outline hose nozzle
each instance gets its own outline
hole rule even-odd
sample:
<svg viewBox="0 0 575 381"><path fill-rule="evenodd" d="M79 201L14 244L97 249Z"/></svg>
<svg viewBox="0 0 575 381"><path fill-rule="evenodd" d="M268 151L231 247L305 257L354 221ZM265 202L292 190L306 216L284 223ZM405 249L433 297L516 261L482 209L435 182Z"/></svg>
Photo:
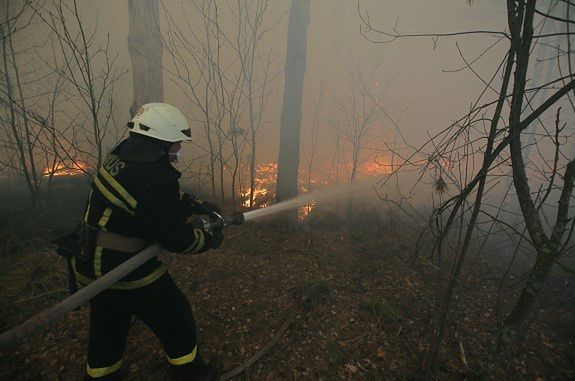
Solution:
<svg viewBox="0 0 575 381"><path fill-rule="evenodd" d="M213 212L210 216L210 221L204 221L204 226L205 230L209 231L216 230L221 230L225 227L231 225L239 225L243 224L245 220L244 216L242 212L236 212L232 213L229 217L222 217L218 212Z"/></svg>
<svg viewBox="0 0 575 381"><path fill-rule="evenodd" d="M233 213L227 218L225 219L227 225L239 225L243 224L245 220L244 215L243 213L238 211Z"/></svg>

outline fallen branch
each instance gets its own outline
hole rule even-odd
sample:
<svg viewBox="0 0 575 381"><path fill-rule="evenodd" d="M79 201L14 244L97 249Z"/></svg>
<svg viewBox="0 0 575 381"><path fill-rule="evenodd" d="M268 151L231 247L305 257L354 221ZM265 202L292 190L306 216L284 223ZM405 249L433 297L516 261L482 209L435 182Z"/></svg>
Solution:
<svg viewBox="0 0 575 381"><path fill-rule="evenodd" d="M468 367L468 364L464 349L463 344L461 340L459 340L459 348L460 356L462 363L465 367Z"/></svg>
<svg viewBox="0 0 575 381"><path fill-rule="evenodd" d="M218 380L223 381L233 378L246 371L247 371L269 351L279 340L287 330L292 323L295 319L298 314L294 313L283 324L276 335L260 350L252 356L245 362L241 365L230 371L222 375Z"/></svg>

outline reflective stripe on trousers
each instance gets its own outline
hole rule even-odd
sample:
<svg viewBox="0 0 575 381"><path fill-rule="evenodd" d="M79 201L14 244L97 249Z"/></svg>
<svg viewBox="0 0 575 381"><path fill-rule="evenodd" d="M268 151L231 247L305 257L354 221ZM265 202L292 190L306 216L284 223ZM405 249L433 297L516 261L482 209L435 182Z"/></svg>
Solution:
<svg viewBox="0 0 575 381"><path fill-rule="evenodd" d="M201 363L201 357L198 351L194 317L191 308L187 299L175 284L169 275L165 274L153 283L141 288L126 290L107 290L97 296L91 301L90 322L90 334L88 352L88 363L95 368L109 368L108 364L115 364L123 355L132 317L136 317L152 330L161 343L171 366L179 368L190 368L191 372L196 368L196 364Z"/></svg>

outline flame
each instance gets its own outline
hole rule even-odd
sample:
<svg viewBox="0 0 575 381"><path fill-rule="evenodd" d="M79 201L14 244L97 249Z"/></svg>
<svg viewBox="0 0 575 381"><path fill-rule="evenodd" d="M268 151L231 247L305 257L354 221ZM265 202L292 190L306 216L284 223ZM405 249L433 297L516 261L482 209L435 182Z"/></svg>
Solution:
<svg viewBox="0 0 575 381"><path fill-rule="evenodd" d="M263 165L256 166L256 177L253 195L253 208L263 208L268 206L275 201L275 193L277 174L277 163L274 162ZM315 207L315 202L310 202L312 203L301 205L298 209L298 217L300 221L306 218L309 214L311 210ZM248 188L238 192L244 208L250 208L250 189ZM325 183L316 179L311 179L311 183L315 185ZM307 193L308 189L304 186L300 184L300 193ZM305 173L299 175L302 183L305 177L306 179Z"/></svg>
<svg viewBox="0 0 575 381"><path fill-rule="evenodd" d="M313 200L312 202L302 205L298 208L298 220L303 221L315 207L315 203Z"/></svg>
<svg viewBox="0 0 575 381"><path fill-rule="evenodd" d="M392 164L389 164L387 160L382 160L377 158L372 161L362 163L359 167L359 171L360 175L374 176L376 175L389 174L393 172L393 168Z"/></svg>
<svg viewBox="0 0 575 381"><path fill-rule="evenodd" d="M274 162L257 166L252 208L263 208L268 206L275 201L275 193L278 165ZM373 176L392 173L393 167L388 161L377 157L374 160L361 164L358 169L359 176ZM304 220L316 206L315 201L310 203L302 205L298 208L298 216L300 221ZM310 193L307 185L308 175L306 170L301 170L299 175L300 183L299 188L300 194ZM238 192L243 207L247 209L250 208L250 189L248 187ZM319 189L330 185L334 182L311 177L310 182L314 189ZM351 163L342 164L343 167L351 169Z"/></svg>
<svg viewBox="0 0 575 381"><path fill-rule="evenodd" d="M87 169L87 165L83 163L77 162L73 162L72 165L66 165L62 163L57 164L55 167L46 167L43 172L43 177L52 176L75 176L84 173Z"/></svg>
<svg viewBox="0 0 575 381"><path fill-rule="evenodd" d="M268 206L275 198L275 186L277 171L277 163L270 163L265 165L260 165L256 167L256 175L253 199L253 206L257 208L262 208ZM242 205L245 209L250 207L250 188L238 192L242 200Z"/></svg>

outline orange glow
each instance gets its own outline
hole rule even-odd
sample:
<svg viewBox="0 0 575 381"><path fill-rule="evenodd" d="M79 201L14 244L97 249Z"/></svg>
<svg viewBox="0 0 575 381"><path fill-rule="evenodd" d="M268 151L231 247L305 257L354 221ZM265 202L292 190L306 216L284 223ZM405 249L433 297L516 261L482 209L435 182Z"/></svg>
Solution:
<svg viewBox="0 0 575 381"><path fill-rule="evenodd" d="M298 208L298 219L301 221L303 221L315 207L315 202L312 201L311 203L302 205Z"/></svg>
<svg viewBox="0 0 575 381"><path fill-rule="evenodd" d="M50 167L46 167L43 172L43 177L47 177L51 175L54 176L75 176L86 172L87 168L86 164L81 163L77 162L73 162L71 166L68 166L61 163L57 164L54 168Z"/></svg>
<svg viewBox="0 0 575 381"><path fill-rule="evenodd" d="M391 164L384 160L378 159L373 161L365 162L359 166L359 173L363 175L369 175L369 176L385 174L389 174L393 172L393 168Z"/></svg>
<svg viewBox="0 0 575 381"><path fill-rule="evenodd" d="M277 163L270 163L268 164L256 166L256 178L253 199L253 208L263 208L272 204L275 200L275 193L277 173ZM298 217L300 221L305 219L313 208L315 207L315 203L313 202L308 204L303 205L298 208ZM242 205L246 209L250 207L250 190L249 187L239 192L238 193L241 199ZM307 188L302 184L307 177L303 172L300 176L300 193L308 193ZM326 184L325 182L315 179L311 179L311 183L316 186L319 184Z"/></svg>
<svg viewBox="0 0 575 381"><path fill-rule="evenodd" d="M450 160L447 158L443 158L439 161L441 161L441 165L444 169L448 170L452 170L454 167L454 163Z"/></svg>
<svg viewBox="0 0 575 381"><path fill-rule="evenodd" d="M273 162L268 164L260 165L256 167L256 176L252 208L263 208L275 203L275 194L278 164ZM381 158L375 158L375 159L364 163L359 166L358 171L359 177L368 176L374 176L392 173L394 168L388 161ZM300 170L299 177L299 193L304 194L309 193L308 184L308 174L306 170ZM304 220L316 206L315 201L308 204L302 205L298 208L298 216L300 221ZM241 202L243 208L250 209L250 191L249 186L238 192ZM328 181L312 177L310 180L313 190L321 189L335 182L333 181ZM341 167L351 170L351 163L341 164ZM330 172L323 170L326 173Z"/></svg>
<svg viewBox="0 0 575 381"><path fill-rule="evenodd" d="M270 163L265 165L260 165L256 167L256 175L253 199L253 206L256 208L262 208L267 206L275 200L275 186L277 171L277 163ZM245 209L250 207L250 188L238 192L242 200L242 205Z"/></svg>

